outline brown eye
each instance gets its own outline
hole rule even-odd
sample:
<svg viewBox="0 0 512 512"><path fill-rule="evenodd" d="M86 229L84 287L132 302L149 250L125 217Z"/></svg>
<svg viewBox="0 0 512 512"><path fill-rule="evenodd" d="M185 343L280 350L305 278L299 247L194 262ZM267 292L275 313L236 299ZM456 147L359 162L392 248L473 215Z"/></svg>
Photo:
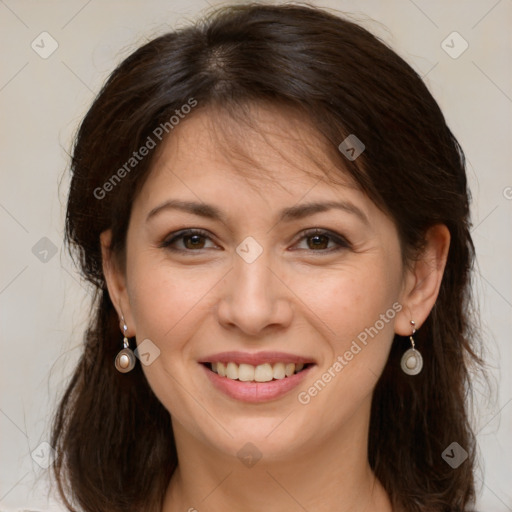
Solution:
<svg viewBox="0 0 512 512"><path fill-rule="evenodd" d="M313 250L318 249L322 250L323 249L327 249L329 244L329 237L325 235L314 235L308 237L307 240L308 247Z"/></svg>
<svg viewBox="0 0 512 512"><path fill-rule="evenodd" d="M321 254L325 254L337 251L349 249L351 248L350 242L342 235L332 231L319 228L314 228L303 232L301 238L292 250L302 250L314 252Z"/></svg>
<svg viewBox="0 0 512 512"><path fill-rule="evenodd" d="M209 233L205 231L196 229L187 229L175 233L161 244L161 247L168 250L185 253L186 252L191 253L197 251L211 249L219 249L219 247L212 241Z"/></svg>
<svg viewBox="0 0 512 512"><path fill-rule="evenodd" d="M197 235L192 235L184 236L183 239L183 245L188 249L200 249L204 248L205 242L205 238L204 236L195 234Z"/></svg>

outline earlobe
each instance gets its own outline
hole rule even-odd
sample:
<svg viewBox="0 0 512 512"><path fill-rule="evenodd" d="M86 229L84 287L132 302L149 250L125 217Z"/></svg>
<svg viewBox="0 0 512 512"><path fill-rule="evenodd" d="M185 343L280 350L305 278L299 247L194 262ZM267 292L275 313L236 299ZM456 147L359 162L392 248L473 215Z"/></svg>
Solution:
<svg viewBox="0 0 512 512"><path fill-rule="evenodd" d="M417 330L424 323L437 300L447 260L450 242L450 234L448 228L443 224L437 224L428 229L425 235L425 243L421 252L412 264L407 276L402 299L403 308L395 323L395 332L400 335L408 337L411 333L410 321L415 321Z"/></svg>
<svg viewBox="0 0 512 512"><path fill-rule="evenodd" d="M105 279L111 300L120 318L124 317L128 328L127 336L133 336L135 332L128 331L133 331L134 327L129 302L124 274L119 267L114 255L111 250L111 230L106 230L100 234L100 240L102 255L102 266Z"/></svg>

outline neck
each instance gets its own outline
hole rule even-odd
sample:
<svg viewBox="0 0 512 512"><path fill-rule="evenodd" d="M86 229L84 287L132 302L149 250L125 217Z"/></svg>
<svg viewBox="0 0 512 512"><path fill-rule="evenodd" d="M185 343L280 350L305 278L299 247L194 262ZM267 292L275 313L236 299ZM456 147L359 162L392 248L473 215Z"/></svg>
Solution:
<svg viewBox="0 0 512 512"><path fill-rule="evenodd" d="M179 457L179 464L168 487L162 512L222 510L228 512L243 510L247 512L280 512L287 510L326 512L391 512L392 508L385 490L373 474L367 460L367 446L368 426L367 421L365 427L356 429L349 425L330 438L311 444L310 449L277 459L264 456L253 466L246 465L235 455L231 456L199 442L178 424L173 424Z"/></svg>

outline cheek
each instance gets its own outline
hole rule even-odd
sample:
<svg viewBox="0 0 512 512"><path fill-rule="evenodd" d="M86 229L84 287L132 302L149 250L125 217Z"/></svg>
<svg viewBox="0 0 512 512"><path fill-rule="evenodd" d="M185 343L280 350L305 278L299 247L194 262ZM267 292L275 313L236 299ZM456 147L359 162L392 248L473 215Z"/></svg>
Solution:
<svg viewBox="0 0 512 512"><path fill-rule="evenodd" d="M137 332L137 339L149 338L154 339L156 343L164 344L166 349L175 349L184 337L183 329L190 325L190 319L205 306L209 291L213 290L217 281L216 274L200 266L176 269L164 257L154 253L139 252L134 254L127 268L130 302Z"/></svg>
<svg viewBox="0 0 512 512"><path fill-rule="evenodd" d="M330 272L323 276L301 281L297 280L295 287L298 296L304 297L304 301L318 316L325 324L329 331L336 339L343 340L354 336L379 320L381 314L385 314L399 296L400 284L398 272L387 266L375 263L370 265Z"/></svg>
<svg viewBox="0 0 512 512"><path fill-rule="evenodd" d="M339 385L351 387L356 381L362 392L373 385L380 374L386 362L394 335L394 319L402 307L399 303L401 280L401 267L395 258L369 259L368 264L360 264L325 273L321 278L298 280L295 290L316 318L317 329L322 332L330 356L322 360L322 369L328 369L341 356L343 369L335 374L345 376L336 380Z"/></svg>
<svg viewBox="0 0 512 512"><path fill-rule="evenodd" d="M193 365L191 351L194 345L187 342L197 333L199 319L207 316L211 307L208 303L209 292L214 289L217 280L213 273L196 269L178 270L171 268L168 264L146 259L142 256L134 258L131 270L127 268L130 285L129 293L133 316L135 321L138 345L142 340L149 339L158 347L160 353L155 364L141 366L151 388L164 407L173 414L173 418L181 423L186 424L189 431L198 431L197 424L207 422L208 418L191 421L203 412L190 397L193 386L189 381L190 370ZM195 397L199 394L192 392Z"/></svg>
<svg viewBox="0 0 512 512"><path fill-rule="evenodd" d="M386 363L394 334L394 319L401 306L397 301L399 294L399 279L397 275L394 283L390 283L389 269L385 272L376 264L371 268L349 273L340 272L316 284L312 282L307 290L303 289L300 293L308 294L305 301L318 319L316 324L323 334L321 341L326 345L328 356L322 359L322 364L313 378L298 390L297 400L309 413L323 418L323 430L328 431L335 431L359 410L361 406L370 407L372 392Z"/></svg>

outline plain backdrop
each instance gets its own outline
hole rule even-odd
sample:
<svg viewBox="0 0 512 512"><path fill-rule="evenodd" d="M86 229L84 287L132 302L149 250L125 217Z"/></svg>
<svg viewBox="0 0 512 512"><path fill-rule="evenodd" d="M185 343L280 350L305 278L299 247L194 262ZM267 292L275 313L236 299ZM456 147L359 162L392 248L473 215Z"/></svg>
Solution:
<svg viewBox="0 0 512 512"><path fill-rule="evenodd" d="M149 38L185 24L219 3L213 0L145 1L105 0L31 1L0 0L0 110L1 177L0 200L1 252L0 277L0 511L60 510L46 494L46 473L39 462L49 460L48 426L55 402L67 380L79 354L81 340L89 311L90 291L81 280L63 248L63 221L68 182L68 156L74 131L107 76L122 59ZM486 357L495 394L489 396L479 392L474 421L480 447L479 510L490 512L512 512L512 380L510 375L512 318L512 155L512 0L366 0L310 2L346 13L392 46L424 78L466 154L472 194L473 235L479 260L473 288L480 304Z"/></svg>

